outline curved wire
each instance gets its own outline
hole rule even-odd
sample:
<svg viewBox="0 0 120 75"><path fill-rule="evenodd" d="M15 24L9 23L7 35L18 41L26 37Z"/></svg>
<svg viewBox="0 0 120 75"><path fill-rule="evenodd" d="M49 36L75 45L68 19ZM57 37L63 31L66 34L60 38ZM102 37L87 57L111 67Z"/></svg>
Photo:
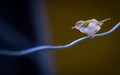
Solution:
<svg viewBox="0 0 120 75"><path fill-rule="evenodd" d="M35 47L31 48L18 51L5 50L1 49L0 52L1 55L5 55L14 56L20 56L25 55L38 51L45 50L49 50L47 49L52 50L56 50L61 49L68 48L82 41L86 40L90 38L90 36L86 36L81 38L80 38L68 44L61 46L55 46L47 45ZM106 32L100 34L96 34L95 37L99 37L104 36L111 33L117 29L120 25L120 21L119 23L115 25L112 29Z"/></svg>

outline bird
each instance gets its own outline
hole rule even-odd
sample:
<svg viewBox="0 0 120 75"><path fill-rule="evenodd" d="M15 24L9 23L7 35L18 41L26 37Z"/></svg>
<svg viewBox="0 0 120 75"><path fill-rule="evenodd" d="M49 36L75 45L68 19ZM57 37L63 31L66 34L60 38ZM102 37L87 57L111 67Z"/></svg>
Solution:
<svg viewBox="0 0 120 75"><path fill-rule="evenodd" d="M94 19L88 20L84 20L86 21L80 20L76 22L74 27L72 27L72 29L76 29L80 31L82 33L86 34L92 38L94 38L94 36L101 28L101 27L104 23L105 22L111 19L112 18L109 18L99 21L93 18Z"/></svg>

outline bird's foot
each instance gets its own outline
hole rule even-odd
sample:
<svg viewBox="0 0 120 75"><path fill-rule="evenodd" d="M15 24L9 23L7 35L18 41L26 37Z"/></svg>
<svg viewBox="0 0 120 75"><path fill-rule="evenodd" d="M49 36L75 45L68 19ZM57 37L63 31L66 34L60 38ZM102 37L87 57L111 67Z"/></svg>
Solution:
<svg viewBox="0 0 120 75"><path fill-rule="evenodd" d="M92 38L96 37L94 35L96 34L93 33L88 35Z"/></svg>

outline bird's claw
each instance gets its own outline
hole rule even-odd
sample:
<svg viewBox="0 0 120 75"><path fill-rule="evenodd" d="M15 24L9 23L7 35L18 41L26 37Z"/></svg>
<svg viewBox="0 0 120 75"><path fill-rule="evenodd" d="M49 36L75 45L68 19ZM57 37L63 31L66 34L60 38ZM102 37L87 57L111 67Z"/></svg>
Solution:
<svg viewBox="0 0 120 75"><path fill-rule="evenodd" d="M95 36L94 35L96 34L89 34L90 38L94 38Z"/></svg>

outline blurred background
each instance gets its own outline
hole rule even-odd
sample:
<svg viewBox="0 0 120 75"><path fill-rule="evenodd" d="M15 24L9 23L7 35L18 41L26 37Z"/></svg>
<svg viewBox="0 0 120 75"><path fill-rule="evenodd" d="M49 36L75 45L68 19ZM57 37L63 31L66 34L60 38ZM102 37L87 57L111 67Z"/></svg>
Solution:
<svg viewBox="0 0 120 75"><path fill-rule="evenodd" d="M64 45L69 43L73 41L86 35L79 32L79 31L75 30L71 30L71 27L73 27L76 21L81 20L86 20L94 18L98 20L102 20L107 18L111 18L111 20L107 22L103 25L101 30L99 33L105 32L106 31L110 29L116 24L120 21L119 0L108 1L108 0L74 0L0 0L0 49L3 50L5 49L17 51L41 45ZM116 31L109 35L92 39L87 40L80 43L70 48L61 50L53 51L49 50L36 52L31 54L19 57L0 55L0 75L120 75L120 71L119 46L120 39L119 29L116 30Z"/></svg>

